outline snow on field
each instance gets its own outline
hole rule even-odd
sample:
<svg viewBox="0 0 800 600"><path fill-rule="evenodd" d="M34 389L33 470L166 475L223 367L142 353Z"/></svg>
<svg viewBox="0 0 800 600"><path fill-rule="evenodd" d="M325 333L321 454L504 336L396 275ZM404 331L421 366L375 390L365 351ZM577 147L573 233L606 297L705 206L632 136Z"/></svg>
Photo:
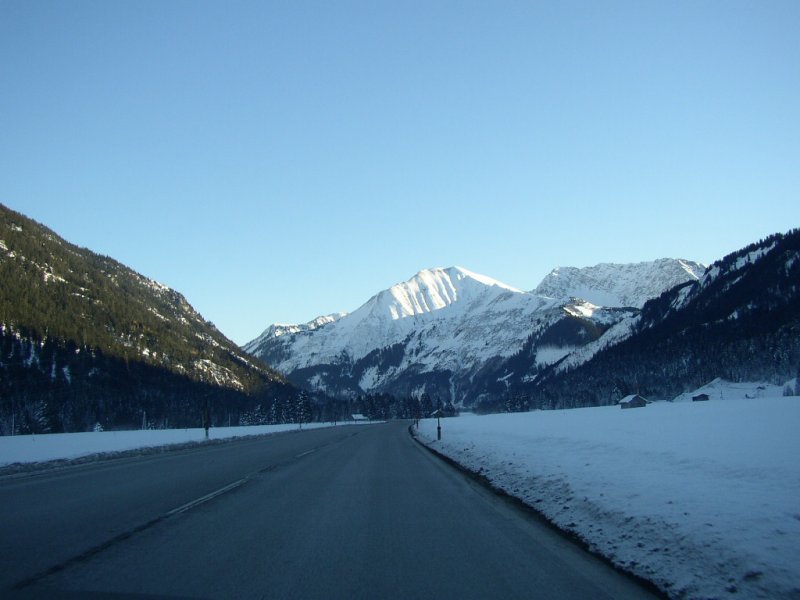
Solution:
<svg viewBox="0 0 800 600"><path fill-rule="evenodd" d="M707 402L657 402L640 409L620 410L618 406L486 416L465 416L442 420L442 441L436 442L436 419L421 421L418 435L429 445L489 479L495 485L537 509L558 526L579 536L593 549L626 570L652 581L673 598L800 598L800 397L765 396L766 391L753 384L743 396L761 392L761 397L736 399L733 390Z"/></svg>
<svg viewBox="0 0 800 600"><path fill-rule="evenodd" d="M41 462L64 459L74 459L96 454L126 451L146 448L205 441L205 431L201 428L187 429L114 431L56 434L5 436L0 437L0 467L15 463L26 463ZM209 440L216 440L255 435L263 435L299 429L297 424L210 428ZM305 423L303 429L330 427L332 423Z"/></svg>
<svg viewBox="0 0 800 600"><path fill-rule="evenodd" d="M673 402L681 402L692 401L693 397L700 394L707 394L710 400L751 399L766 397L782 396L786 388L793 392L796 388L796 379L791 380L782 386L772 384L738 383L729 382L718 378L696 390L682 394L673 399Z"/></svg>

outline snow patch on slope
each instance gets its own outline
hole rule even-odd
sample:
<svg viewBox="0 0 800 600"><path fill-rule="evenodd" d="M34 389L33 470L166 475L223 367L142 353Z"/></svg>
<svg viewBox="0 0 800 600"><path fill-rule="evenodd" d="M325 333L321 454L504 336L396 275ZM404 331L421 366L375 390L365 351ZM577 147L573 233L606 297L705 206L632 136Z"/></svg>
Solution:
<svg viewBox="0 0 800 600"><path fill-rule="evenodd" d="M572 369L591 360L600 351L615 345L623 341L632 335L641 320L640 314L627 316L612 326L599 338L581 347L576 349L571 353L560 363L554 368L557 373Z"/></svg>
<svg viewBox="0 0 800 600"><path fill-rule="evenodd" d="M555 363L576 350L576 347L572 346L541 346L536 349L535 360L536 364L540 366L550 365Z"/></svg>
<svg viewBox="0 0 800 600"><path fill-rule="evenodd" d="M739 270L748 265L754 264L770 252L776 247L778 242L776 241L767 246L758 248L744 255L737 258L736 262L729 265L724 265L720 262L714 264L708 270L701 280L701 286L705 287L722 275L728 274Z"/></svg>

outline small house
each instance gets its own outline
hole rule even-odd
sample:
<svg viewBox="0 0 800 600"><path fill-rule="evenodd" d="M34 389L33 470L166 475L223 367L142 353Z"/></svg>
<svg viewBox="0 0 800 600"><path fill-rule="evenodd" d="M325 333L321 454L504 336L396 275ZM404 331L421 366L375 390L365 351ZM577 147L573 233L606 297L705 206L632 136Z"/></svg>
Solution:
<svg viewBox="0 0 800 600"><path fill-rule="evenodd" d="M618 403L622 409L635 408L645 407L647 405L648 401L643 397L638 394L633 394L635 395L630 395L623 398Z"/></svg>
<svg viewBox="0 0 800 600"><path fill-rule="evenodd" d="M353 421L358 422L364 422L370 420L365 415L358 413L360 414L352 414L351 417Z"/></svg>
<svg viewBox="0 0 800 600"><path fill-rule="evenodd" d="M691 398L693 402L702 401L709 401L710 397L709 394L705 393L700 393L702 394L695 395Z"/></svg>

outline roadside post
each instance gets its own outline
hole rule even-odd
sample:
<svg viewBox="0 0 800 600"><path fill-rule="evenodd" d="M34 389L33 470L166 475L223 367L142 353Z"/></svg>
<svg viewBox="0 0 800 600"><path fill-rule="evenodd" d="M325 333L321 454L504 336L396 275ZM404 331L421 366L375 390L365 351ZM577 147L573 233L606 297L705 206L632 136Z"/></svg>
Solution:
<svg viewBox="0 0 800 600"><path fill-rule="evenodd" d="M206 399L204 409L203 407L203 412L202 416L203 426L205 430L205 440L209 439L210 418L210 414L209 405L208 399Z"/></svg>
<svg viewBox="0 0 800 600"><path fill-rule="evenodd" d="M437 440L440 441L441 439L441 428L440 419L443 414L443 411L439 408L431 414L431 416L435 416L437 419Z"/></svg>

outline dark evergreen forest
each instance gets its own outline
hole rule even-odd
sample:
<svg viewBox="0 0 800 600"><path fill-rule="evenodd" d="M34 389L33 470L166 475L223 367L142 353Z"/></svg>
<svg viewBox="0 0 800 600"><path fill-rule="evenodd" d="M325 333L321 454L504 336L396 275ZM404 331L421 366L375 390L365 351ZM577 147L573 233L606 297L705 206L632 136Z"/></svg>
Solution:
<svg viewBox="0 0 800 600"><path fill-rule="evenodd" d="M84 431L98 424L108 429L148 426L197 426L206 402L215 421L235 423L240 416L260 406L280 406L271 412L289 415L299 392L276 372L238 348L193 309L182 295L142 276L114 260L72 245L37 223L0 205L0 429L0 433Z"/></svg>

